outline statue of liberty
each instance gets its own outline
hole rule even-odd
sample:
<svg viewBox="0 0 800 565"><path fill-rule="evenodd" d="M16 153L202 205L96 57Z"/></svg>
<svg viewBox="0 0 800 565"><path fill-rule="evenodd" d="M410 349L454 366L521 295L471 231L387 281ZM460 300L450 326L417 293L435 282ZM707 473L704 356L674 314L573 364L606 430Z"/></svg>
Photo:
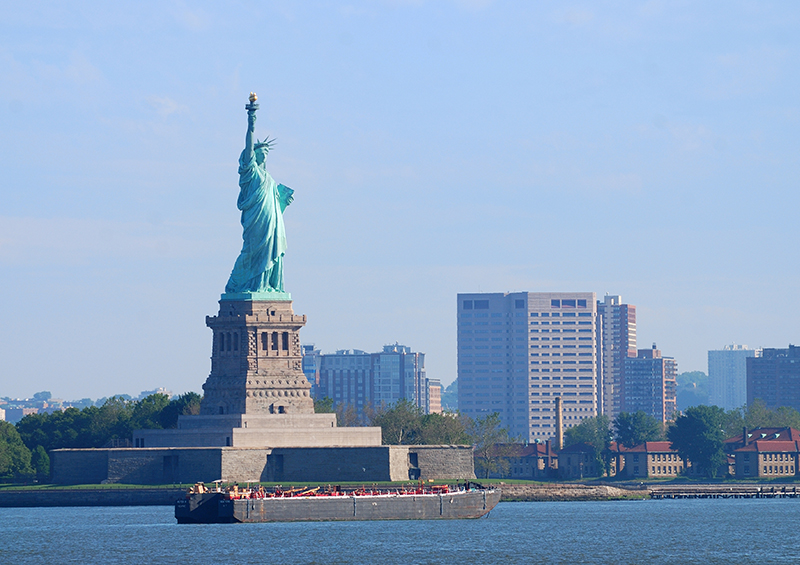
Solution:
<svg viewBox="0 0 800 565"><path fill-rule="evenodd" d="M245 106L248 114L248 127L245 140L245 147L239 159L239 182L240 190L237 206L241 213L241 221L243 228L243 245L225 289L226 294L241 293L284 293L283 258L287 247L283 214L284 210L293 200L293 190L281 184L276 183L266 169L266 160L269 150L274 146L274 139L253 142L257 106L255 93L250 94L250 104Z"/></svg>

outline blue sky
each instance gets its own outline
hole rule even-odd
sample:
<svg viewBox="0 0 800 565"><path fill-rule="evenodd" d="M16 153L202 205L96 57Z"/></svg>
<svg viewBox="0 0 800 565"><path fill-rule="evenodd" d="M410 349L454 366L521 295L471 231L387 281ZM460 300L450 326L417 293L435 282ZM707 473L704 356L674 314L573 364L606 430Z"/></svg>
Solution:
<svg viewBox="0 0 800 565"><path fill-rule="evenodd" d="M65 398L130 393L162 386L177 392L199 390L209 371L211 332L206 327L241 245L236 170L246 127L245 103L250 90L259 93L257 136L274 135L279 141L268 162L273 177L297 191L287 213L286 283L296 311L309 317L301 339L328 352L344 347L372 351L397 340L427 354L428 375L448 383L456 377L456 292L573 291L620 294L638 309L639 347L656 344L684 370L706 370L707 350L733 343L780 348L798 342L798 227L800 8L793 3L404 1L358 2L6 2L0 24L0 282L3 309L0 327L0 395L29 396L41 389Z"/></svg>

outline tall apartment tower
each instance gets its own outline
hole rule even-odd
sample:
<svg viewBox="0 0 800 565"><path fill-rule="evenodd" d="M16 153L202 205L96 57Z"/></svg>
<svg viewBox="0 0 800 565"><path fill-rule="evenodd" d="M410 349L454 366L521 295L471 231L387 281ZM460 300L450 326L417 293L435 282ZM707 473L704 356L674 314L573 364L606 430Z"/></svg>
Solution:
<svg viewBox="0 0 800 565"><path fill-rule="evenodd" d="M759 356L760 351L750 349L746 346L733 344L725 347L721 350L708 350L709 402L726 410L731 410L739 408L747 404L747 358Z"/></svg>
<svg viewBox="0 0 800 565"><path fill-rule="evenodd" d="M676 408L676 390L677 362L672 358L663 356L654 343L652 349L640 349L636 358L628 358L624 360L625 365L623 373L621 401L621 411L630 413L634 413L640 410L662 422L666 422L674 419Z"/></svg>
<svg viewBox="0 0 800 565"><path fill-rule="evenodd" d="M380 353L369 353L359 350L340 350L333 354L319 354L319 383L316 389L316 398L320 399L326 397L333 399L335 404L345 403L353 406L361 413L366 405L376 406L394 404L401 400L408 400L426 412L429 404L428 381L425 370L423 353L412 352L410 347L398 344L384 346Z"/></svg>
<svg viewBox="0 0 800 565"><path fill-rule="evenodd" d="M613 420L621 410L621 383L626 357L637 357L636 309L634 305L623 304L620 295L606 295L603 301L597 303L598 331L598 352L600 356L599 368L599 411Z"/></svg>
<svg viewBox="0 0 800 565"><path fill-rule="evenodd" d="M597 415L598 389L596 311L596 293L518 293L467 293L457 295L458 361L458 405L461 412L473 418L485 416L497 412L512 434L529 441L550 439L555 436L556 428L555 398L562 398L565 429L579 424L583 419Z"/></svg>
<svg viewBox="0 0 800 565"><path fill-rule="evenodd" d="M747 403L751 404L755 399L761 399L769 409L773 409L783 406L787 406L800 411L800 346L789 345L787 349L769 348L764 348L760 357L751 357L746 359L747 367Z"/></svg>

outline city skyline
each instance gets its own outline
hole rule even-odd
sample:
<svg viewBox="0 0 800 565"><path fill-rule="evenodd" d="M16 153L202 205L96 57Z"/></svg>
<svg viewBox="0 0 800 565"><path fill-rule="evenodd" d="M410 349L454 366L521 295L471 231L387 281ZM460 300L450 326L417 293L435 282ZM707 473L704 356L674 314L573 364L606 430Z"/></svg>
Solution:
<svg viewBox="0 0 800 565"><path fill-rule="evenodd" d="M455 298L460 293L532 291L615 293L636 306L638 347L654 343L678 361L681 371L707 370L707 352L734 342L779 349L797 341L795 323L800 311L794 288L800 269L792 257L800 229L796 223L800 106L797 102L800 6L747 1L720 9L691 3L535 4L456 2L371 2L256 6L244 19L239 4L64 5L53 2L8 5L0 26L0 195L0 274L5 322L0 328L1 394L18 398L43 390L80 399L164 387L177 393L199 389L209 375L211 332L206 328L242 244L236 197L237 160L243 146L247 95L255 90L262 106L255 134L279 139L267 162L273 175L296 191L286 217L285 281L297 314L308 316L300 339L325 351L357 348L374 352L396 340L426 354L427 376L449 385L457 373ZM244 39L243 19L264 33L261 45Z"/></svg>

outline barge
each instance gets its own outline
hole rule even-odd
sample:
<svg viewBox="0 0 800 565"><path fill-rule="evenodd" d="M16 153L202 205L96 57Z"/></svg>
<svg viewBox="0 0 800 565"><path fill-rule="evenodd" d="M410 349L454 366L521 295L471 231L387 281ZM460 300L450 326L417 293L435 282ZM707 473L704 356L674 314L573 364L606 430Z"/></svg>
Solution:
<svg viewBox="0 0 800 565"><path fill-rule="evenodd" d="M222 523L322 521L386 520L439 519L459 519L478 518L489 513L500 500L500 490L484 487L476 483L467 482L454 487L448 485L422 486L412 489L381 490L364 488L344 493L339 487L325 489L298 489L266 491L263 487L240 489L236 486L225 489L210 490L200 483L191 488L184 499L176 501L175 514L178 523Z"/></svg>

